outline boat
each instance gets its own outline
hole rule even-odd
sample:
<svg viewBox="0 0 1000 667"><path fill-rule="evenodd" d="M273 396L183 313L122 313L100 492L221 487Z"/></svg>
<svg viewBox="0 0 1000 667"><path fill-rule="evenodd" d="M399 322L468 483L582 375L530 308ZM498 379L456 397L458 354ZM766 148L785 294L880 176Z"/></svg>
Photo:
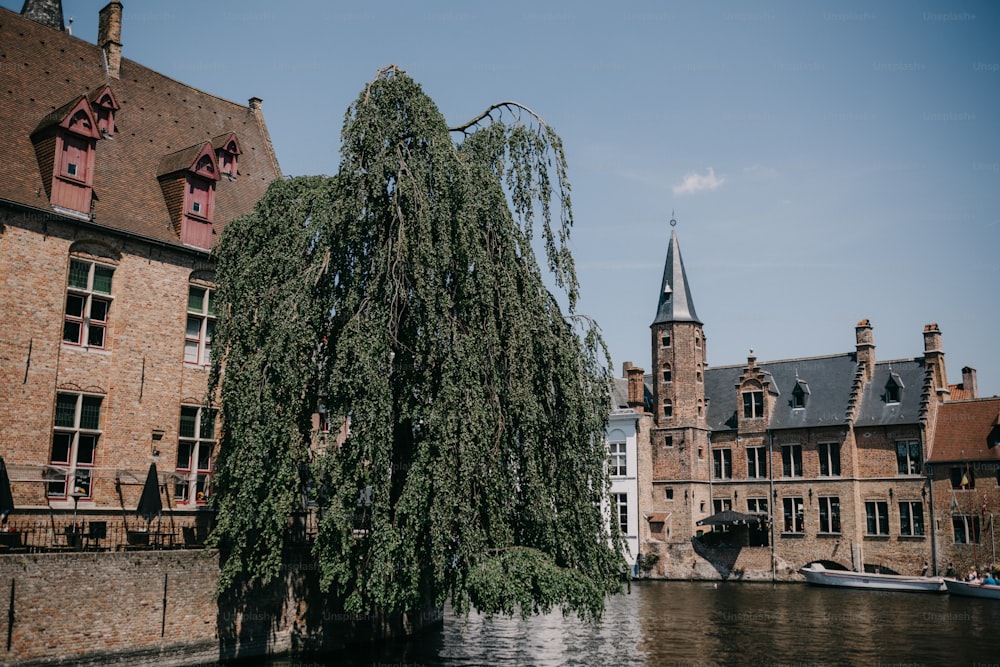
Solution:
<svg viewBox="0 0 1000 667"><path fill-rule="evenodd" d="M946 591L944 579L940 577L912 576L857 572L845 570L829 570L820 563L813 563L798 570L805 577L808 583L820 586L839 587L887 591L941 593Z"/></svg>
<svg viewBox="0 0 1000 667"><path fill-rule="evenodd" d="M963 581L945 577L944 582L949 594L961 596L994 599L1000 599L1000 585L987 585L979 583Z"/></svg>

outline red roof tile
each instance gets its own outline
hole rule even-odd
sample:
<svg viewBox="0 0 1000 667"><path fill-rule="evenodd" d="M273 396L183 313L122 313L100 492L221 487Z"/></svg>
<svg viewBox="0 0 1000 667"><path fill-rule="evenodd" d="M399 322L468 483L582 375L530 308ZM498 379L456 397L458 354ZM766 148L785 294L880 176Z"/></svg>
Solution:
<svg viewBox="0 0 1000 667"><path fill-rule="evenodd" d="M941 405L938 410L934 440L928 462L938 462L1000 460L1000 445L989 447L989 441L1000 436L1000 398L991 398L957 402L948 402Z"/></svg>
<svg viewBox="0 0 1000 667"><path fill-rule="evenodd" d="M30 134L41 124L51 122L52 114L85 95L90 96L108 84L120 108L115 114L115 137L97 140L93 188L101 197L93 204L94 222L108 228L180 245L156 177L162 158L194 145L202 146L221 135L236 134L241 148L237 179L218 181L215 202L215 229L218 234L228 220L250 211L272 180L281 176L265 128L251 107L233 103L178 82L130 60L123 58L119 79L106 77L100 47L37 23L5 9L0 9L0 129L5 135L0 142L0 199L43 210L51 210Z"/></svg>
<svg viewBox="0 0 1000 667"><path fill-rule="evenodd" d="M971 390L967 389L961 384L954 384L949 386L950 400L955 401L972 399L973 398Z"/></svg>

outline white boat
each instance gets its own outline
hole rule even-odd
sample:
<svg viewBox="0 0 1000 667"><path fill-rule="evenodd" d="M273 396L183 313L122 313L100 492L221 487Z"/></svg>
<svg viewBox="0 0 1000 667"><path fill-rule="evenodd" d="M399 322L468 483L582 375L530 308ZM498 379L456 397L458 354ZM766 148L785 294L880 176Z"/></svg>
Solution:
<svg viewBox="0 0 1000 667"><path fill-rule="evenodd" d="M829 570L819 563L813 563L798 569L808 582L814 585L888 591L942 593L946 591L944 579L940 577L932 577L866 573L843 570Z"/></svg>
<svg viewBox="0 0 1000 667"><path fill-rule="evenodd" d="M1000 599L1000 585L987 585L976 583L957 580L958 579L945 578L944 580L948 593L952 595L993 599Z"/></svg>

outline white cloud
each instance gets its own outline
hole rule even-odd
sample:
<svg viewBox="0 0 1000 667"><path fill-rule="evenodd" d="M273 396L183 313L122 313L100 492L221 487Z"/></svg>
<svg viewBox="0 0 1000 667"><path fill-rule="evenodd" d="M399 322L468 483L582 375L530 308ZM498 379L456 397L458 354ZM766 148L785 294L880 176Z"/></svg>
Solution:
<svg viewBox="0 0 1000 667"><path fill-rule="evenodd" d="M689 194L707 190L709 191L717 189L725 182L724 178L716 176L713 167L707 167L706 174L690 173L685 175L683 181L680 185L673 186L673 193L676 195Z"/></svg>

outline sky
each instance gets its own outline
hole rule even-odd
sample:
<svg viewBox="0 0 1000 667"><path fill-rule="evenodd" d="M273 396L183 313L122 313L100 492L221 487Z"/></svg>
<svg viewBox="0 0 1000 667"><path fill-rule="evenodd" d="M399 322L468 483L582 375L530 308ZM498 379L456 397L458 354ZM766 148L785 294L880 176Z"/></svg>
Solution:
<svg viewBox="0 0 1000 667"><path fill-rule="evenodd" d="M650 370L650 334L673 218L697 312L705 327L709 365L743 364L751 347L761 361L853 352L856 322L871 320L878 360L910 358L923 354L922 327L937 322L942 332L950 383L960 382L963 366L977 368L980 396L1000 395L1000 38L1000 2L831 2L476 2L185 0L158 3L124 1L123 56L188 84L238 103L259 96L281 167L285 175L335 174L339 160L339 135L345 110L380 67L395 63L420 84L452 126L471 119L495 101L515 100L534 109L561 135L567 153L575 219L571 244L581 284L580 311L598 321L619 374L625 360ZM100 1L62 1L74 35L95 43ZM22 0L0 0L0 5L20 12Z"/></svg>

